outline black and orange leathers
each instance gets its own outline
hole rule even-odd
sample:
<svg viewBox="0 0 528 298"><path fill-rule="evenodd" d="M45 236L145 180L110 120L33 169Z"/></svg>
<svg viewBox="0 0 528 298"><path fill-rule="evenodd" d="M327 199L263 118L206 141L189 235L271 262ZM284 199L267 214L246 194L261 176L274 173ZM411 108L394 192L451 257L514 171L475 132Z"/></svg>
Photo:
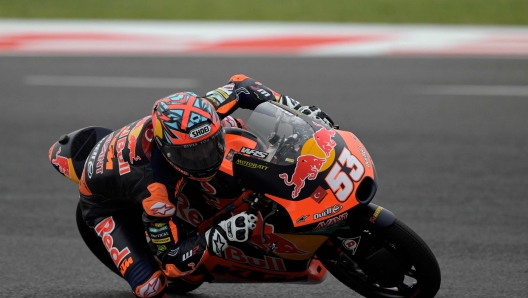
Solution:
<svg viewBox="0 0 528 298"><path fill-rule="evenodd" d="M189 233L183 233L176 216L177 206L181 194L180 205L186 198L182 191L187 181L164 158L154 143L151 117L147 116L116 131L101 140L93 149L86 163L79 185L83 218L89 226L95 227L96 231L101 238L116 265L137 296L142 297L141 289L155 290L156 295L163 296L165 281L160 279L160 268L154 260L153 254L143 244L143 235L126 230L127 222L142 220L151 241L151 246L163 262L162 271L172 277L188 274L200 265L207 255L205 235L188 238ZM205 97L214 105L220 117L224 118L238 108L253 109L260 103L271 100L280 102L293 108L300 107L299 103L288 97L279 94L250 78L243 75L234 75L227 84L208 93ZM236 196L239 189L222 189L221 193ZM142 219L131 218L134 210L143 209ZM215 180L227 178L219 175L208 183L211 184L230 185L223 180L219 184ZM202 191L207 194L206 188L201 187ZM198 188L188 188L196 192ZM198 197L191 194L186 197Z"/></svg>

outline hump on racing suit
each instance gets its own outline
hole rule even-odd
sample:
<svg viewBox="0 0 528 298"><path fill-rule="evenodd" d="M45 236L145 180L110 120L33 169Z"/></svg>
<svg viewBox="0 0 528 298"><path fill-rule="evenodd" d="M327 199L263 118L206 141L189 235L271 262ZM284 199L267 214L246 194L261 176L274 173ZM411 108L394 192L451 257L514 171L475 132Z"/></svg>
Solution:
<svg viewBox="0 0 528 298"><path fill-rule="evenodd" d="M104 127L86 127L67 134L63 135L50 147L48 157L51 163L57 171L67 178L77 183L78 183L82 173L86 159L97 142L112 132L112 130Z"/></svg>

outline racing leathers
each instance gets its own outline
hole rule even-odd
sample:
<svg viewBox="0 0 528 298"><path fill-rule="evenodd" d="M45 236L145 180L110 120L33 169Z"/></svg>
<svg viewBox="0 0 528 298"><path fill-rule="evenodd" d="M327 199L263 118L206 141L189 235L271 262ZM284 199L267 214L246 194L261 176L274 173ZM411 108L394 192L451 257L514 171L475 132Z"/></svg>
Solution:
<svg viewBox="0 0 528 298"><path fill-rule="evenodd" d="M236 198L242 190L218 174L209 182L188 181L167 162L153 141L154 136L151 116L147 116L111 133L96 144L89 156L79 183L80 199L83 218L101 239L112 260L137 297L164 297L169 277L180 277L189 283L200 282L202 277L197 269L205 260L209 254L221 254L229 241L248 240L229 238L220 224L201 234L196 233L196 226L210 214L214 214L219 198ZM258 82L244 75L236 75L230 78L228 84L207 93L204 97L212 103L220 117L224 119L238 108L253 109L259 104L266 101L275 101L298 110L302 105L289 97L279 94ZM201 210L189 208L191 199L205 201ZM244 126L230 117L225 122L232 125ZM246 216L243 220L251 225L255 219ZM136 229L141 220L145 230ZM137 210L141 212L141 216L136 216ZM151 240L147 246L146 238Z"/></svg>

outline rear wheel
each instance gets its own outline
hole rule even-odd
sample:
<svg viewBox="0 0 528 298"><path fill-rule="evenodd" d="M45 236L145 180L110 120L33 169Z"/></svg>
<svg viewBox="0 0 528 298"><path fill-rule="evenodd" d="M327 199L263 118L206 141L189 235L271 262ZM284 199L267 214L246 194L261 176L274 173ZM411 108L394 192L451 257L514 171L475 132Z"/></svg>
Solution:
<svg viewBox="0 0 528 298"><path fill-rule="evenodd" d="M435 257L429 248L419 236L402 222L397 219L391 226L375 231L364 231L359 241L351 246L351 239L359 239L350 237L359 235L349 235L349 238L339 236L331 238L332 245L327 246L321 253L325 256L321 260L330 273L344 284L365 297L380 298L423 298L434 297L439 289L441 281L440 269Z"/></svg>

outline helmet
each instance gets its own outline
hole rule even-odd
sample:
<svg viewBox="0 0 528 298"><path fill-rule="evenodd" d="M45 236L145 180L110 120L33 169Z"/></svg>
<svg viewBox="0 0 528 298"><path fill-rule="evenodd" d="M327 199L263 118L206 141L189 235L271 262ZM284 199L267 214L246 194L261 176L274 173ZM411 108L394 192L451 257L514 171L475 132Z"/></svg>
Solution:
<svg viewBox="0 0 528 298"><path fill-rule="evenodd" d="M156 144L168 162L177 170L185 176L191 179L201 181L207 181L211 179L219 168L224 156L225 148L224 134L219 117L211 103L192 92L179 92L157 101L153 106L152 119Z"/></svg>

